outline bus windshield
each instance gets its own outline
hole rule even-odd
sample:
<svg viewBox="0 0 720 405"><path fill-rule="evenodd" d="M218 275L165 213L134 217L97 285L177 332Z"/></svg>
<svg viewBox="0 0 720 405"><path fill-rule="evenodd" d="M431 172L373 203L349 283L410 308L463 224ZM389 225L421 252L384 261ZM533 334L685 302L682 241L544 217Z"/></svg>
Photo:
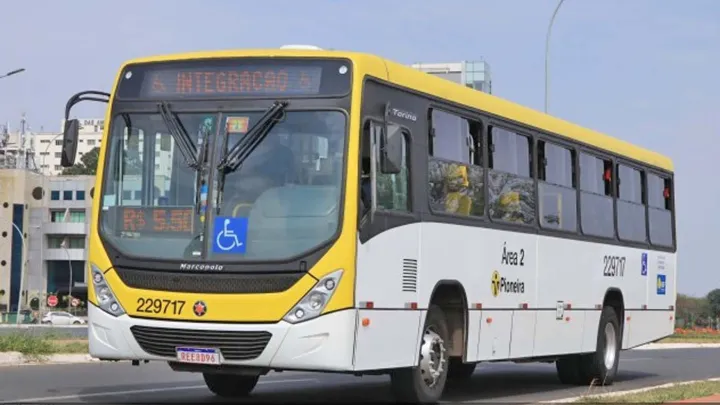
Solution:
<svg viewBox="0 0 720 405"><path fill-rule="evenodd" d="M198 152L206 151L206 159L199 158L200 167L194 166L181 151L160 113L130 113L114 117L108 141L99 227L103 239L127 256L186 261L199 260L228 261L274 261L290 259L309 251L332 238L338 230L347 127L345 113L338 111L293 111L289 109L281 114L279 120L235 171L217 171L218 164L248 132L264 111L241 111L222 113L179 113L175 115Z"/></svg>

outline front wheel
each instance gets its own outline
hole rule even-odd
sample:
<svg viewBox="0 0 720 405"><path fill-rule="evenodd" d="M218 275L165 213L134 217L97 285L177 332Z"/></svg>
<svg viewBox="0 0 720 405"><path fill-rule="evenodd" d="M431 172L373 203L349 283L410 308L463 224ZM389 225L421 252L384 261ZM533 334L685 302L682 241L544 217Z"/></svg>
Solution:
<svg viewBox="0 0 720 405"><path fill-rule="evenodd" d="M414 367L395 370L391 375L391 383L395 397L399 402L408 403L435 403L440 400L448 377L448 363L447 344L449 340L449 333L445 315L441 308L435 305L430 305L421 338L418 364Z"/></svg>
<svg viewBox="0 0 720 405"><path fill-rule="evenodd" d="M228 398L237 398L249 396L259 380L259 375L252 376L227 374L203 373L204 380L209 390L218 396Z"/></svg>

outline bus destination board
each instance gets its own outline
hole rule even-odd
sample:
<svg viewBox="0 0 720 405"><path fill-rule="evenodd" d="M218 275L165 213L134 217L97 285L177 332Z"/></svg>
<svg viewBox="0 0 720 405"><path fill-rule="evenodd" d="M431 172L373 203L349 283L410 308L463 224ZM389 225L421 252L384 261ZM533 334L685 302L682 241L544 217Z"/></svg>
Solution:
<svg viewBox="0 0 720 405"><path fill-rule="evenodd" d="M197 60L185 62L134 65L126 68L119 84L118 95L119 99L151 99L158 100L181 99L213 99L255 97L278 97L336 95L348 93L350 86L350 77L348 64L343 61L272 60L237 59L239 60L201 61Z"/></svg>

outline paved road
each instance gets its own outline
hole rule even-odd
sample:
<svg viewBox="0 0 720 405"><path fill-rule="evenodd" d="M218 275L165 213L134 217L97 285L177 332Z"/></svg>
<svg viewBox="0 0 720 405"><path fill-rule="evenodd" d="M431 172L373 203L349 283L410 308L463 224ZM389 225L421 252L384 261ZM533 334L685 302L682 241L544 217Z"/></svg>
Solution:
<svg viewBox="0 0 720 405"><path fill-rule="evenodd" d="M0 403L30 402L139 403L179 403L224 402L207 390L200 374L174 373L163 363L152 363L135 367L127 363L93 363L89 364L17 366L0 367ZM556 379L554 364L527 364L497 363L480 365L470 382L450 388L443 401L504 402L526 403L564 398L587 393L587 388L562 386ZM276 403L345 401L392 402L388 380L385 376L359 377L329 374L284 372L270 374L262 378L253 395L253 401ZM667 350L639 350L622 353L618 380L611 390L630 389L676 381L700 379L720 376L720 349L671 349Z"/></svg>

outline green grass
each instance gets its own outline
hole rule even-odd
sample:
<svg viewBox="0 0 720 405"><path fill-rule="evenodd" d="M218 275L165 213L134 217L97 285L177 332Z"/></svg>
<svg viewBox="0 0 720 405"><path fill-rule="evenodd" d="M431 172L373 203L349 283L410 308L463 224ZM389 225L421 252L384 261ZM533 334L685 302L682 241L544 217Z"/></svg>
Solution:
<svg viewBox="0 0 720 405"><path fill-rule="evenodd" d="M704 334L693 334L683 335L675 334L657 342L660 343L720 343L720 335Z"/></svg>
<svg viewBox="0 0 720 405"><path fill-rule="evenodd" d="M705 381L696 383L678 385L671 387L659 388L641 392L624 395L607 396L591 395L586 396L575 402L584 403L635 403L660 404L668 402L707 397L720 393L720 381Z"/></svg>
<svg viewBox="0 0 720 405"><path fill-rule="evenodd" d="M27 357L36 359L53 354L61 354L88 353L88 345L87 340L81 339L68 339L67 337L57 338L45 336L36 336L27 334L17 333L18 334L0 335L0 352L19 352Z"/></svg>

